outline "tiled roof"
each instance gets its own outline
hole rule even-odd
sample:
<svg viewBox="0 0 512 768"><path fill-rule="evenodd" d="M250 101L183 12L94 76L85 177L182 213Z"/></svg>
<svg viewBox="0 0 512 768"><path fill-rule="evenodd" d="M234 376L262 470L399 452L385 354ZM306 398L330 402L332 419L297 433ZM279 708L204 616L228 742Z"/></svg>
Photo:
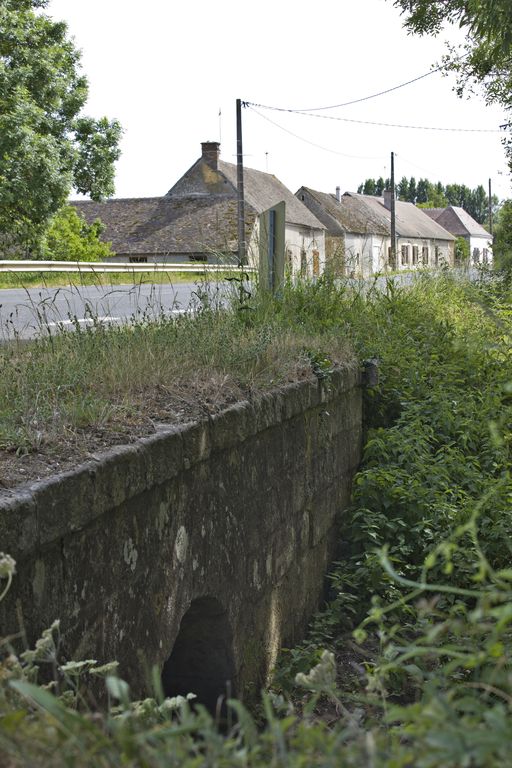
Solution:
<svg viewBox="0 0 512 768"><path fill-rule="evenodd" d="M408 202L396 201L395 205L396 225L396 233L398 237L405 238L409 237L452 241L455 239L452 234L435 221L425 214L423 210ZM372 208L376 215L382 216L387 223L390 233L391 217L391 212L385 207L383 198L349 193L353 198L359 199Z"/></svg>
<svg viewBox="0 0 512 768"><path fill-rule="evenodd" d="M244 168L244 194L246 203L250 206L259 214L280 202L285 201L285 217L287 222L316 229L324 229L323 225L294 194L277 179L274 175L248 168ZM236 189L237 171L237 165L219 161L219 169Z"/></svg>
<svg viewBox="0 0 512 768"><path fill-rule="evenodd" d="M440 215L444 212L445 208L423 208L422 206L422 210L433 219L437 221Z"/></svg>
<svg viewBox="0 0 512 768"><path fill-rule="evenodd" d="M434 219L447 230L457 237L465 236L484 237L491 241L492 237L474 218L462 208L455 206L448 206L447 208L441 209L423 209L427 215Z"/></svg>
<svg viewBox="0 0 512 768"><path fill-rule="evenodd" d="M102 202L78 201L72 203L89 223L98 218L106 225L101 239L111 242L114 252L127 255L152 254L237 252L237 166L219 160L217 170L200 158L163 197L143 198L113 199ZM247 237L251 232L257 215L284 200L286 207L286 223L322 230L323 226L315 217L275 176L250 169L244 169L244 181Z"/></svg>
<svg viewBox="0 0 512 768"><path fill-rule="evenodd" d="M237 250L237 199L225 198L212 199L205 197L176 199L165 197L114 199L101 202L79 201L71 203L89 223L99 218L106 226L101 239L111 242L114 252L126 255L211 252L233 252ZM251 229L255 216L249 212L246 217L246 226Z"/></svg>
<svg viewBox="0 0 512 768"><path fill-rule="evenodd" d="M348 232L358 234L376 234L385 235L389 234L389 227L385 218L375 212L370 206L366 206L361 200L345 195L338 201L334 195L317 191L307 187L301 187L296 194L300 201L304 198L304 203L311 207L314 214L325 226L330 234L335 236Z"/></svg>
<svg viewBox="0 0 512 768"><path fill-rule="evenodd" d="M303 186L297 193L300 200L304 196L304 201L324 224L331 235L339 235L345 232L357 234L375 234L389 237L391 233L391 212L385 207L383 198L346 192L338 201L335 195L319 192ZM413 204L396 201L396 233L398 237L408 237L453 241L454 237L446 230Z"/></svg>

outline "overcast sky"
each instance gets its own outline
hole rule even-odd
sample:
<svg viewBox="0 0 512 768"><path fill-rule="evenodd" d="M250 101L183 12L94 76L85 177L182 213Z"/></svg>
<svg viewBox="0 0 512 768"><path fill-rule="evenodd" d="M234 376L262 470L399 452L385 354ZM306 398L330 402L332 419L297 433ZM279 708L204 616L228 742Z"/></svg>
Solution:
<svg viewBox="0 0 512 768"><path fill-rule="evenodd" d="M46 12L56 19L66 21L82 56L82 66L91 86L87 114L119 118L123 126L122 156L117 165L116 197L158 196L164 194L199 157L201 141L221 141L221 157L236 163L235 99L276 107L306 110L358 99L392 87L428 72L443 54L448 33L437 40L409 36L403 29L401 18L389 0L260 0L253 4L221 0L144 0L51 0ZM498 128L504 121L501 109L486 106L479 95L462 101L453 93L454 79L437 73L387 95L358 104L319 112L320 118L250 107L243 110L243 134L245 165L273 173L294 192L302 185L333 193L336 186L354 191L365 178L390 175L390 151L396 152L395 168L397 179L403 176L487 186L489 176L499 197L510 197L510 184ZM349 121L495 131L487 133L403 129ZM458 33L449 30L452 41Z"/></svg>

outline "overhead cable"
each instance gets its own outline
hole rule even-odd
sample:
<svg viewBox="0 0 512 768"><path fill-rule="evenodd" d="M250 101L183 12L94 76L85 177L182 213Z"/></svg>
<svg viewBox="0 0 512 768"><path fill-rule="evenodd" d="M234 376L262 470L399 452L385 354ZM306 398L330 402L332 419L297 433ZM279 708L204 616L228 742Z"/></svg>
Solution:
<svg viewBox="0 0 512 768"><path fill-rule="evenodd" d="M347 158L363 160L380 160L382 157L372 157L356 156L340 152L323 146L309 140L291 131L267 117L251 106L251 110L260 117L285 132L301 141L324 151Z"/></svg>
<svg viewBox="0 0 512 768"><path fill-rule="evenodd" d="M384 90L370 95L339 104L305 109L296 109L271 106L249 102L244 102L249 106L278 111L296 113L311 112L315 112L344 107L370 100L392 92L407 86L425 78L439 71L444 67L440 66L408 81Z"/></svg>
<svg viewBox="0 0 512 768"><path fill-rule="evenodd" d="M321 119L338 121L358 124L405 129L416 130L453 132L476 133L501 133L500 129L486 129L470 128L450 127L428 126L410 125L398 124L376 121L369 121L346 118L330 115L325 115L313 114L306 112L293 111L294 114L298 114L304 116ZM250 102L244 102L244 105L254 110L255 105Z"/></svg>

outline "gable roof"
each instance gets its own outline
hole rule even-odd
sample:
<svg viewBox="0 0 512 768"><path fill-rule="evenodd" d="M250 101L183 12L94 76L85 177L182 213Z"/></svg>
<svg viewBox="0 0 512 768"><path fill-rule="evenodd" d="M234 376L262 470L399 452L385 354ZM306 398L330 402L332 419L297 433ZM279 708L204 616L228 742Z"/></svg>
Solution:
<svg viewBox="0 0 512 768"><path fill-rule="evenodd" d="M398 237L407 238L417 238L450 241L455 239L453 235L433 219L426 215L422 209L416 207L413 203L398 201L395 202L396 232ZM387 222L390 234L391 228L391 212L384 206L384 198L352 193L344 193L354 198L362 200L366 205L370 206L376 215L382 217L382 220Z"/></svg>
<svg viewBox="0 0 512 768"><path fill-rule="evenodd" d="M236 252L238 247L237 166L219 160L220 144L207 142L203 145L203 154L163 197L112 199L101 202L75 201L71 203L88 223L100 218L105 226L101 239L112 243L114 253L130 255L207 254ZM252 169L244 168L244 179L246 236L249 240L257 216L278 203L284 201L286 223L323 231L324 226L275 176Z"/></svg>
<svg viewBox="0 0 512 768"><path fill-rule="evenodd" d="M289 189L273 175L249 168L244 168L244 188L245 208L253 213L258 215L280 202L285 201L285 218L288 223L315 229L324 229L323 224L293 194ZM166 197L177 199L205 196L219 198L226 197L237 198L237 166L219 159L216 168L201 157L167 193Z"/></svg>
<svg viewBox="0 0 512 768"><path fill-rule="evenodd" d="M282 201L285 201L285 218L287 222L315 229L324 229L324 225L311 212L288 188L273 175L248 168L244 168L244 194L246 203L250 206L259 214ZM220 161L219 166L221 170L236 188L237 169L236 165Z"/></svg>
<svg viewBox="0 0 512 768"><path fill-rule="evenodd" d="M473 217L462 208L455 206L449 206L446 208L422 209L425 213L450 232L457 237L473 236L474 237L484 237L491 241L492 237Z"/></svg>
<svg viewBox="0 0 512 768"><path fill-rule="evenodd" d="M308 187L301 187L296 193L296 197L307 205L326 228L330 235L338 236L348 232L358 234L376 234L385 235L389 234L389 228L383 217L375 213L370 206L365 205L363 201L357 200L345 194L339 201L335 195L314 190Z"/></svg>
<svg viewBox="0 0 512 768"><path fill-rule="evenodd" d="M338 200L335 195L319 192L307 187L301 187L296 194L301 200L304 196L304 202L323 223L330 234L335 236L346 233L379 235L389 237L391 233L391 212L385 207L383 198L347 192ZM396 201L395 210L397 237L454 241L454 236L412 203Z"/></svg>

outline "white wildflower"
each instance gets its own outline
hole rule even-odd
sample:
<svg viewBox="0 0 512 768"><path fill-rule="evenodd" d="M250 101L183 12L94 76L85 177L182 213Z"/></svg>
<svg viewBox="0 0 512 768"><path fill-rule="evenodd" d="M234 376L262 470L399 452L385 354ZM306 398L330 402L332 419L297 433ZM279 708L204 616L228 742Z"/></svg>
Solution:
<svg viewBox="0 0 512 768"><path fill-rule="evenodd" d="M14 575L15 571L16 562L10 555L0 552L0 578L10 578Z"/></svg>
<svg viewBox="0 0 512 768"><path fill-rule="evenodd" d="M330 690L334 687L336 679L336 666L334 654L332 652L324 650L321 656L320 662L307 673L298 673L295 677L296 684L309 690L316 692Z"/></svg>

